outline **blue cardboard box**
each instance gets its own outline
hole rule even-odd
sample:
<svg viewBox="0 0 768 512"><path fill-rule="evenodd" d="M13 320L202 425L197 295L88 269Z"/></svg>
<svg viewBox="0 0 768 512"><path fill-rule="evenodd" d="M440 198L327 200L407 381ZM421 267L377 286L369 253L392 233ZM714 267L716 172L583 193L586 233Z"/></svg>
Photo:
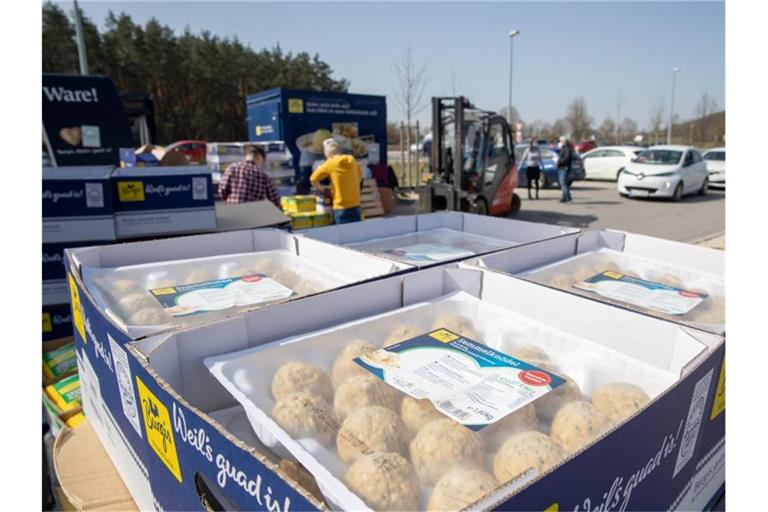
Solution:
<svg viewBox="0 0 768 512"><path fill-rule="evenodd" d="M73 335L72 334L72 319L70 305L68 301L60 304L44 304L42 307L42 341L45 342Z"/></svg>
<svg viewBox="0 0 768 512"><path fill-rule="evenodd" d="M115 239L114 209L110 179L113 167L109 166L87 166L60 168L46 167L42 168L42 195L43 243L51 243L111 240Z"/></svg>
<svg viewBox="0 0 768 512"><path fill-rule="evenodd" d="M117 238L134 238L157 235L211 231L216 228L216 221L213 192L210 172L204 166L160 166L158 167L132 167L115 169L111 177L115 208L115 225Z"/></svg>
<svg viewBox="0 0 768 512"><path fill-rule="evenodd" d="M655 397L646 407L605 434L598 441L541 476L532 470L505 484L469 507L474 510L660 510L685 505L697 506L714 497L724 482L724 475L711 470L724 437L724 382L719 377L724 360L725 340L721 336L688 328L495 273L473 269L437 268L402 274L267 308L210 324L133 341L102 314L68 259L75 331L84 410L140 508L171 510L203 510L207 507L247 510L315 510L328 508L280 470L270 459L233 436L209 414L235 405L234 399L216 382L201 362L204 358L254 346L396 309L457 291L509 307L531 319L603 345L680 373L675 383ZM563 314L550 315L553 306Z"/></svg>
<svg viewBox="0 0 768 512"><path fill-rule="evenodd" d="M65 248L77 248L112 243L106 239L105 241L68 242L42 244L42 270L43 304L57 304L68 303L69 299L69 294L64 259L65 259L64 252Z"/></svg>

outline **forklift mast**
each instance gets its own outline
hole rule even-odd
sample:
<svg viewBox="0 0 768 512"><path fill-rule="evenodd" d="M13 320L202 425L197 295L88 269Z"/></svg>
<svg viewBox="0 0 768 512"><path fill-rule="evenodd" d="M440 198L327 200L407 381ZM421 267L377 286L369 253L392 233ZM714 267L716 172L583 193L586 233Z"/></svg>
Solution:
<svg viewBox="0 0 768 512"><path fill-rule="evenodd" d="M462 171L463 128L465 120L465 110L474 108L467 98L461 96L457 97L432 97L432 131L433 135L431 151L431 163L434 180L438 186L443 185L447 188L448 202L444 208L450 210L459 210L460 202L463 197L461 187ZM452 143L448 138L452 136Z"/></svg>

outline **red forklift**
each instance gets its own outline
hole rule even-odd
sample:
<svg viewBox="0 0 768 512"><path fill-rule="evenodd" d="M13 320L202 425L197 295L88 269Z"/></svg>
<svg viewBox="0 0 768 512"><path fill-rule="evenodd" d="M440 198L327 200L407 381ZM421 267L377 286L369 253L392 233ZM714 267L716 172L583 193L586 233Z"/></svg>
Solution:
<svg viewBox="0 0 768 512"><path fill-rule="evenodd" d="M521 199L514 191L518 184L518 176L514 158L514 146L512 132L506 120L496 113L478 109L463 96L455 97L432 97L432 144L430 158L430 168L432 175L430 198L432 211L448 210L468 212L484 215L498 215L513 214L520 210Z"/></svg>

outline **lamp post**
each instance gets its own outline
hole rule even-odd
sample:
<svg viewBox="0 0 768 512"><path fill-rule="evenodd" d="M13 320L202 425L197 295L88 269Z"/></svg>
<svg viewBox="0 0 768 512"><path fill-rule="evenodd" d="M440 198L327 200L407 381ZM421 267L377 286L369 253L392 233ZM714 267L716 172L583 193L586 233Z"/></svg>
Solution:
<svg viewBox="0 0 768 512"><path fill-rule="evenodd" d="M515 36L519 35L520 31L518 30L512 30L509 32L510 44L510 56L509 79L509 87L508 108L507 119L511 127L512 121L512 109L513 71L513 41Z"/></svg>
<svg viewBox="0 0 768 512"><path fill-rule="evenodd" d="M672 70L672 87L670 105L669 119L668 123L667 132L667 144L671 144L672 132L672 128L674 112L675 81L676 75L681 69L680 67L674 67Z"/></svg>
<svg viewBox="0 0 768 512"><path fill-rule="evenodd" d="M82 25L82 16L77 0L74 0L74 7L75 25L76 33L76 39L80 69L80 75L89 75L89 70L85 42L84 33Z"/></svg>

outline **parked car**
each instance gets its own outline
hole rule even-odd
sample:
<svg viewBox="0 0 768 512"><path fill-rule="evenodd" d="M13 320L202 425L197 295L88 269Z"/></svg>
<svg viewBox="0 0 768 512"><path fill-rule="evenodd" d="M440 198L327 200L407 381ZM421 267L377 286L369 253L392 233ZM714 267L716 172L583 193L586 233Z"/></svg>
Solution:
<svg viewBox="0 0 768 512"><path fill-rule="evenodd" d="M709 185L715 187L725 187L725 147L709 149L703 156L708 173Z"/></svg>
<svg viewBox="0 0 768 512"><path fill-rule="evenodd" d="M693 193L706 194L708 190L708 175L705 162L698 150L690 146L672 145L662 145L651 147L639 153L636 158L624 167L618 179L617 185L618 191L622 196L635 197L658 197L669 198L676 201L680 200L684 195Z"/></svg>
<svg viewBox="0 0 768 512"><path fill-rule="evenodd" d="M181 140L183 141L178 141L166 147L166 151L177 151L186 155L193 164L206 164L206 154L207 142L200 140Z"/></svg>
<svg viewBox="0 0 768 512"><path fill-rule="evenodd" d="M597 141L589 139L580 142L576 144L574 144L574 148L578 154L583 154L597 147Z"/></svg>
<svg viewBox="0 0 768 512"><path fill-rule="evenodd" d="M542 146L539 147L543 167L539 184L540 188L547 188L551 186L555 186L559 187L557 163L559 153L559 149ZM528 144L518 144L515 148L515 157L518 167L518 187L527 187L527 164ZM581 157L575 152L572 164L572 169L569 175L570 182L586 179L583 163Z"/></svg>
<svg viewBox="0 0 768 512"><path fill-rule="evenodd" d="M618 180L619 174L623 168L643 150L643 148L628 146L608 146L604 147L599 147L589 151L582 155L583 164L585 169L586 179L607 180Z"/></svg>

